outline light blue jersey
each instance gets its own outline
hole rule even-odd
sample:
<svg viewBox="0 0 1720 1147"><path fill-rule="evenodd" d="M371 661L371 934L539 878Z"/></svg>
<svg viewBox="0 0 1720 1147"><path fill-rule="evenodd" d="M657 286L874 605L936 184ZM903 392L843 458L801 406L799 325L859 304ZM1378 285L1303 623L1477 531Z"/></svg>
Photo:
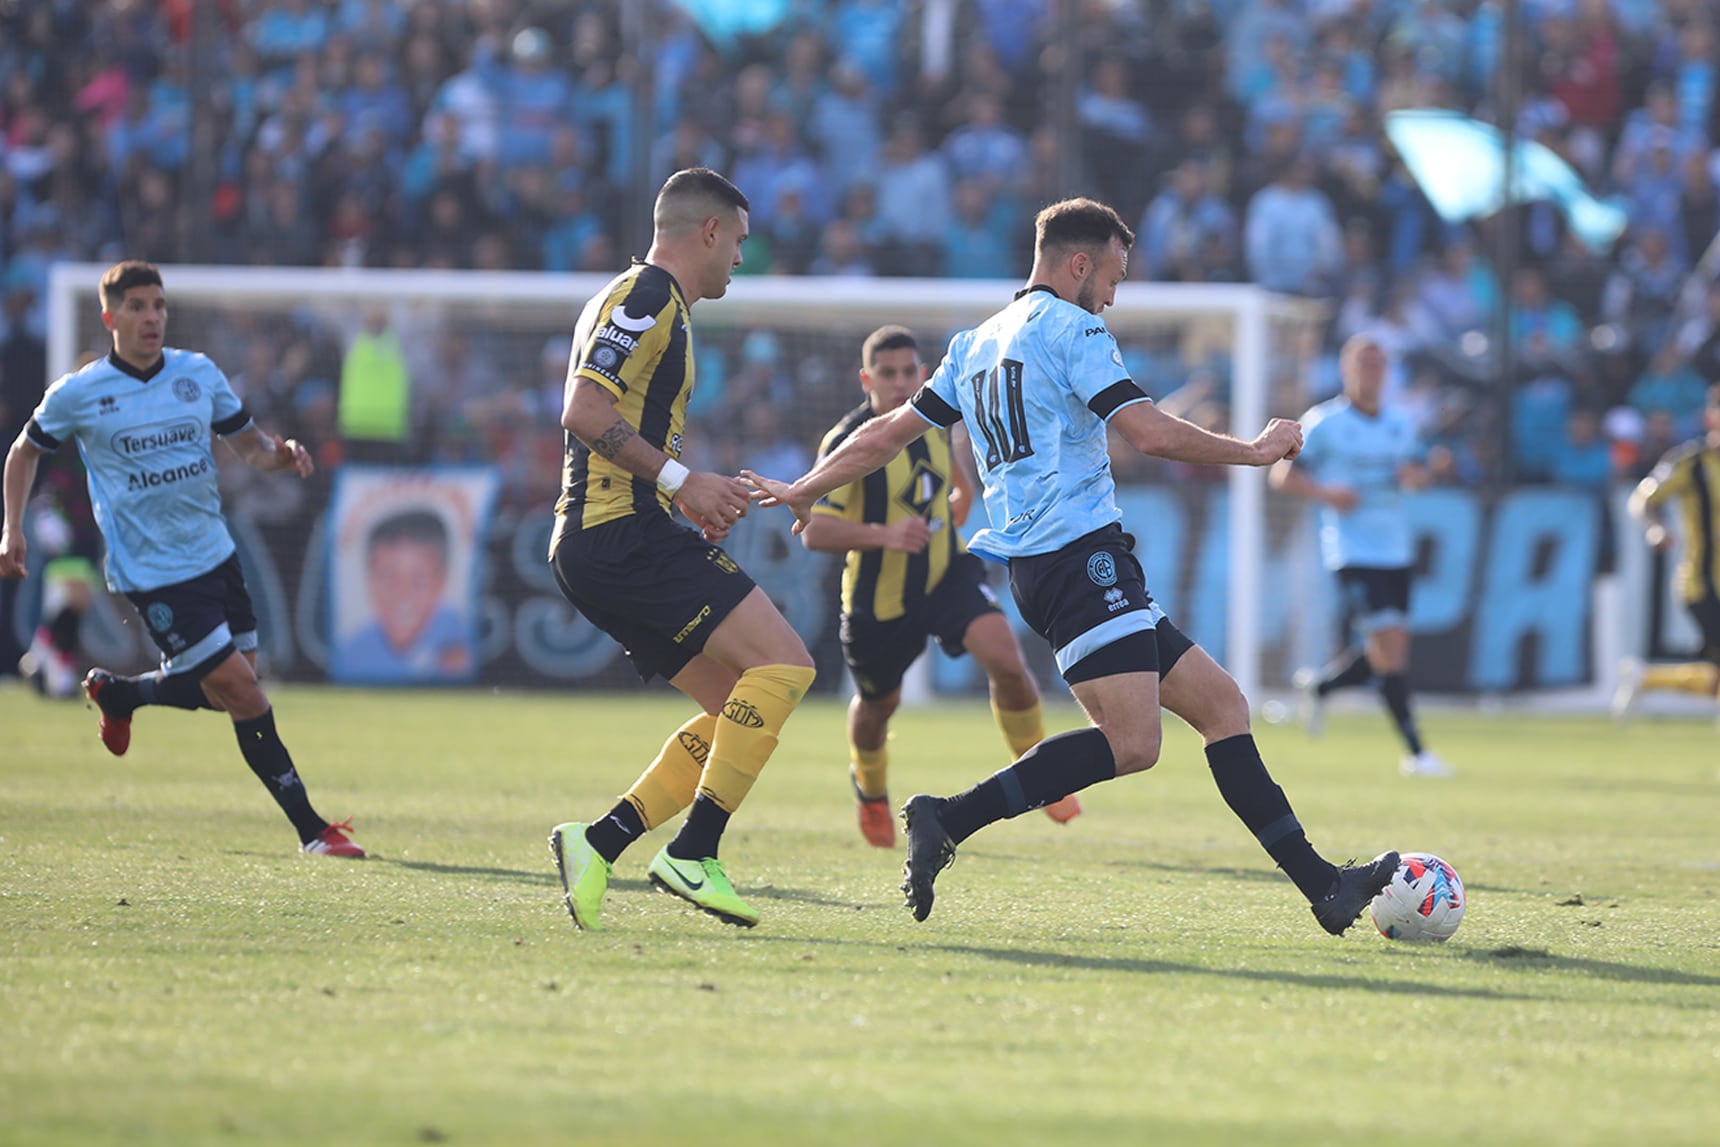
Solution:
<svg viewBox="0 0 1720 1147"><path fill-rule="evenodd" d="M1105 423L1117 410L1148 398L1130 379L1118 347L1102 319L1040 287L1021 292L1011 304L974 329L956 334L939 369L912 400L917 413L934 425L947 426L965 419L984 486L984 501L990 525L971 538L969 550L996 561L1055 552L1080 537L1120 520L1108 456Z"/></svg>
<svg viewBox="0 0 1720 1147"><path fill-rule="evenodd" d="M121 592L147 591L190 580L215 568L236 550L222 513L211 434L232 435L252 422L222 371L202 354L167 347L157 368L143 373L112 354L56 381L46 392L25 431L36 446L51 453L67 440L76 440L84 460L93 510L107 547L106 577L110 589Z"/></svg>
<svg viewBox="0 0 1720 1147"><path fill-rule="evenodd" d="M1375 417L1357 411L1343 395L1312 408L1303 418L1304 446L1295 463L1322 484L1339 484L1353 490L1359 499L1354 509L1342 513L1328 506L1322 506L1320 539L1324 563L1331 571L1348 567L1397 568L1410 566L1415 558L1398 475L1401 466L1420 459L1424 453L1410 421L1385 408Z"/></svg>

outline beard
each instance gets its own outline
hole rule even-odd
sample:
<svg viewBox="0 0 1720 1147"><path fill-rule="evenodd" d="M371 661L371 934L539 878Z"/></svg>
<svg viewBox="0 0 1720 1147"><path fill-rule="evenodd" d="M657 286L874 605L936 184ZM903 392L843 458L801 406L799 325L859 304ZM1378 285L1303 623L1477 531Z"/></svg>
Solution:
<svg viewBox="0 0 1720 1147"><path fill-rule="evenodd" d="M1077 306L1090 313L1097 314L1098 312L1096 308L1097 294L1096 284L1090 279L1079 286L1074 301Z"/></svg>

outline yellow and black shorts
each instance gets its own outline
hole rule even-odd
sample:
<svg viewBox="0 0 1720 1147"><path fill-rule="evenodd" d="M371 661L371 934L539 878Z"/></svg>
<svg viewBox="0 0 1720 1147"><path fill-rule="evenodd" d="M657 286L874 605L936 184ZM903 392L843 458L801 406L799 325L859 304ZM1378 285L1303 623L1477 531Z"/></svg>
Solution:
<svg viewBox="0 0 1720 1147"><path fill-rule="evenodd" d="M637 513L563 536L549 559L563 596L586 618L621 644L642 679L673 678L703 649L712 632L754 588L755 582L719 547L662 513Z"/></svg>

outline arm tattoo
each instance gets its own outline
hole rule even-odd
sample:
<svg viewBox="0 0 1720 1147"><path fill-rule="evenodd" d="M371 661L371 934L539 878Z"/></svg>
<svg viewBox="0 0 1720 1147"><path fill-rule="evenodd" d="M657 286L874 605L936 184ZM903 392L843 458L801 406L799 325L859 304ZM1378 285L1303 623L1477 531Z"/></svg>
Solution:
<svg viewBox="0 0 1720 1147"><path fill-rule="evenodd" d="M635 430L622 419L618 418L612 425L590 444L592 450L607 459L613 460L629 441L637 436Z"/></svg>

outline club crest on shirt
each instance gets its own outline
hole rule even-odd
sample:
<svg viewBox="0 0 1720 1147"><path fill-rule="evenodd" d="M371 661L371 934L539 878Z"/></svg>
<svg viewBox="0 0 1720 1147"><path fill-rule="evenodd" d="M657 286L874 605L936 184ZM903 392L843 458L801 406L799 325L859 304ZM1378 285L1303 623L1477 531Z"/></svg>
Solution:
<svg viewBox="0 0 1720 1147"><path fill-rule="evenodd" d="M1101 587L1114 586L1117 580L1117 569L1114 557L1107 551L1098 551L1091 556L1087 564L1087 573L1092 582Z"/></svg>
<svg viewBox="0 0 1720 1147"><path fill-rule="evenodd" d="M197 401L201 395L201 389L196 381L188 377L174 379L171 385L174 394L183 401L188 403Z"/></svg>

